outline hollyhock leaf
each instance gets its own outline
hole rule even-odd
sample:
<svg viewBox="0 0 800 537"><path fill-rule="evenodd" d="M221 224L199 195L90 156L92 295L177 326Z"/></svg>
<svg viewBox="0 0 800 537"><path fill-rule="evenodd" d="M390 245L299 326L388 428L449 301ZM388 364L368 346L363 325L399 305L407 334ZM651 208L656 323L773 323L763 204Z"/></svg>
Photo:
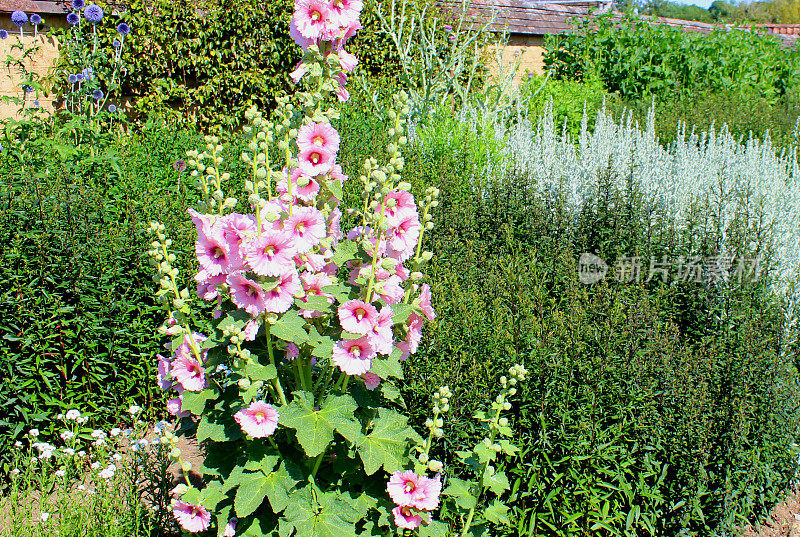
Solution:
<svg viewBox="0 0 800 537"><path fill-rule="evenodd" d="M373 360L370 371L374 373L384 380L394 377L400 379L404 378L401 364L397 356L393 353L391 356L387 357L383 355L377 355Z"/></svg>
<svg viewBox="0 0 800 537"><path fill-rule="evenodd" d="M403 409L407 409L407 407L400 391L393 383L387 382L382 382L381 387L382 395L389 401L394 403L398 405Z"/></svg>
<svg viewBox="0 0 800 537"><path fill-rule="evenodd" d="M364 335L362 334L357 334L345 331L342 331L341 336L342 339L358 339L364 337Z"/></svg>
<svg viewBox="0 0 800 537"><path fill-rule="evenodd" d="M501 439L499 442L502 448L503 452L507 455L513 455L519 452L519 448L512 444L506 439Z"/></svg>
<svg viewBox="0 0 800 537"><path fill-rule="evenodd" d="M211 440L217 442L222 442L234 440L241 438L241 428L233 421L222 423L218 421L218 416L207 414L203 415L197 427L196 437L198 442L202 442L207 440Z"/></svg>
<svg viewBox="0 0 800 537"><path fill-rule="evenodd" d="M418 530L420 537L447 537L449 533L449 525L440 521L432 521L427 525L421 526Z"/></svg>
<svg viewBox="0 0 800 537"><path fill-rule="evenodd" d="M407 426L407 417L392 410L381 408L373 422L373 430L356 443L356 448L364 464L365 472L369 475L373 475L381 466L389 473L402 469L407 459L406 450L409 438L414 438L415 432Z"/></svg>
<svg viewBox="0 0 800 537"><path fill-rule="evenodd" d="M456 454L466 466L475 471L477 471L480 469L481 465L480 459L476 453L472 451L457 451Z"/></svg>
<svg viewBox="0 0 800 537"><path fill-rule="evenodd" d="M323 336L319 341L314 347L311 355L315 357L322 358L328 358L332 355L334 343L334 341L331 337Z"/></svg>
<svg viewBox="0 0 800 537"><path fill-rule="evenodd" d="M275 366L271 364L264 365L256 363L248 363L245 368L247 376L254 380L269 380L277 378L277 371Z"/></svg>
<svg viewBox="0 0 800 537"><path fill-rule="evenodd" d="M501 523L509 526L513 525L507 515L509 508L505 505L496 500L493 500L490 505L486 507L483 514L488 521L495 523Z"/></svg>
<svg viewBox="0 0 800 537"><path fill-rule="evenodd" d="M227 497L226 493L224 492L222 483L218 481L212 481L199 493L199 501L204 507L210 511L216 511L219 504L223 502Z"/></svg>
<svg viewBox="0 0 800 537"><path fill-rule="evenodd" d="M264 498L268 499L273 511L278 513L284 510L289 502L289 493L294 487L298 481L294 479L286 469L282 461L276 470L270 471L278 459L272 456L265 458L263 471L244 474L236 492L234 506L238 517L246 517L253 513L263 502Z"/></svg>
<svg viewBox="0 0 800 537"><path fill-rule="evenodd" d="M357 243L353 240L343 240L338 243L334 251L334 256L332 261L336 266L341 267L348 261L358 258L358 252L359 248ZM328 292L324 287L324 291Z"/></svg>
<svg viewBox="0 0 800 537"><path fill-rule="evenodd" d="M336 180L328 181L327 186L330 192L332 193L334 197L340 200L343 199L343 194L342 187L340 181Z"/></svg>
<svg viewBox="0 0 800 537"><path fill-rule="evenodd" d="M331 305L329 302L327 297L316 295L310 295L306 297L306 303L299 299L295 301L295 305L299 308L312 311L325 312L331 312Z"/></svg>
<svg viewBox="0 0 800 537"><path fill-rule="evenodd" d="M472 492L473 484L467 481L456 478L450 478L448 481L448 486L442 493L442 494L453 498L458 506L464 509L468 510L472 508L477 504L477 500L476 495Z"/></svg>
<svg viewBox="0 0 800 537"><path fill-rule="evenodd" d="M297 531L297 537L338 537L355 536L355 525L349 521L358 516L358 510L334 492L327 492L323 493L315 485L311 484L304 487L292 496L292 503L288 505L284 514L285 519L291 523Z"/></svg>
<svg viewBox="0 0 800 537"><path fill-rule="evenodd" d="M329 396L324 402L319 410L314 410L314 403L313 394L303 391L295 391L294 399L291 403L279 409L279 424L297 430L297 438L306 453L310 457L314 457L322 453L334 437L334 431L340 429L350 432L356 426L361 427L352 417L357 405L350 395L334 396Z"/></svg>
<svg viewBox="0 0 800 537"><path fill-rule="evenodd" d="M490 470L492 466L488 466L483 476L483 481L484 485L489 487L497 496L501 495L504 491L509 490L510 487L508 479L505 473L501 471L494 473L494 470Z"/></svg>
<svg viewBox="0 0 800 537"><path fill-rule="evenodd" d="M298 346L308 341L308 334L305 329L305 320L294 311L289 311L282 316L270 329L271 334L285 341L293 342Z"/></svg>
<svg viewBox="0 0 800 537"><path fill-rule="evenodd" d="M411 314L414 313L414 308L409 304L402 303L398 303L391 306L393 311L392 320L393 324L400 324L406 321Z"/></svg>
<svg viewBox="0 0 800 537"><path fill-rule="evenodd" d="M323 292L333 296L336 301L340 304L346 302L350 299L351 288L343 284L336 284L327 286L320 288Z"/></svg>
<svg viewBox="0 0 800 537"><path fill-rule="evenodd" d="M479 442L475 447L473 451L478 457L481 463L484 463L495 460L498 454L492 450L488 447L482 442Z"/></svg>
<svg viewBox="0 0 800 537"><path fill-rule="evenodd" d="M182 411L187 411L198 416L203 414L207 401L212 399L216 399L216 394L214 390L209 389L205 389L199 392L193 392L185 391L183 394L183 398L180 407Z"/></svg>

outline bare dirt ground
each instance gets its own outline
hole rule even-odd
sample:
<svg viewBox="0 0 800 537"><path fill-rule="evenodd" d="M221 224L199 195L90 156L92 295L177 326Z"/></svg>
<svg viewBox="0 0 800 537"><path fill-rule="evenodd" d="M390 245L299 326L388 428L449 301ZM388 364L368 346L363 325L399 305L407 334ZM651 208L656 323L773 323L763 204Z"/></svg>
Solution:
<svg viewBox="0 0 800 537"><path fill-rule="evenodd" d="M800 490L795 490L787 497L785 501L776 505L771 514L770 518L760 528L756 529L750 526L746 527L740 537L800 537L800 518Z"/></svg>

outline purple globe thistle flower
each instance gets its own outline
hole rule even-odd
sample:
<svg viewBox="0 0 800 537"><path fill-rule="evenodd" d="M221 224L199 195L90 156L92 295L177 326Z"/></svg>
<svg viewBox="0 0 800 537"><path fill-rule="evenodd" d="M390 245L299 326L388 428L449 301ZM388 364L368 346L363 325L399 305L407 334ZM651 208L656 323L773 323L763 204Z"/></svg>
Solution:
<svg viewBox="0 0 800 537"><path fill-rule="evenodd" d="M69 74L68 77L68 83L73 84L75 84L77 81L78 83L78 78L76 74Z"/></svg>
<svg viewBox="0 0 800 537"><path fill-rule="evenodd" d="M40 107L40 103L39 100L34 100L32 104L34 108L38 108Z"/></svg>
<svg viewBox="0 0 800 537"><path fill-rule="evenodd" d="M454 28L450 25L446 25L442 28L447 31L450 31Z"/></svg>
<svg viewBox="0 0 800 537"><path fill-rule="evenodd" d="M23 88L23 90L25 93L29 93L33 92L33 87L29 85L24 85Z"/></svg>
<svg viewBox="0 0 800 537"><path fill-rule="evenodd" d="M93 69L90 67L86 67L82 72L83 76L85 80L92 80L93 78Z"/></svg>
<svg viewBox="0 0 800 537"><path fill-rule="evenodd" d="M1 143L0 145L0 152L2 152L4 148L3 147Z"/></svg>
<svg viewBox="0 0 800 537"><path fill-rule="evenodd" d="M187 167L187 162L182 159L177 159L173 164L173 169L178 172L181 173L185 171Z"/></svg>
<svg viewBox="0 0 800 537"><path fill-rule="evenodd" d="M123 22L117 25L117 29L118 33L124 36L129 34L131 30L129 25L127 23Z"/></svg>
<svg viewBox="0 0 800 537"><path fill-rule="evenodd" d="M71 4L74 9L79 10L83 9L85 5L85 1L83 0L72 0Z"/></svg>
<svg viewBox="0 0 800 537"><path fill-rule="evenodd" d="M19 10L12 11L11 18L12 22L21 28L25 24L28 22L28 17L23 11Z"/></svg>
<svg viewBox="0 0 800 537"><path fill-rule="evenodd" d="M99 23L102 19L104 14L102 9L98 6L94 4L88 4L84 9L84 16L89 23L95 24Z"/></svg>
<svg viewBox="0 0 800 537"><path fill-rule="evenodd" d="M71 25L73 26L77 25L80 21L80 17L75 13L71 11L66 17L67 22Z"/></svg>
<svg viewBox="0 0 800 537"><path fill-rule="evenodd" d="M0 29L0 39L5 40L8 36L8 32L4 29Z"/></svg>
<svg viewBox="0 0 800 537"><path fill-rule="evenodd" d="M116 113L117 109L117 107L113 104L112 104L108 106L108 111L111 113Z"/></svg>
<svg viewBox="0 0 800 537"><path fill-rule="evenodd" d="M78 73L75 75L78 82L83 82L85 79L83 73Z"/></svg>
<svg viewBox="0 0 800 537"><path fill-rule="evenodd" d="M117 49L121 48L122 44L119 39L117 39L115 38L112 43L112 46L116 49Z"/></svg>
<svg viewBox="0 0 800 537"><path fill-rule="evenodd" d="M35 13L30 16L30 23L34 25L38 25L42 23L42 19L40 15Z"/></svg>
<svg viewBox="0 0 800 537"><path fill-rule="evenodd" d="M103 90L97 89L93 91L93 98L97 101L101 100L104 96Z"/></svg>

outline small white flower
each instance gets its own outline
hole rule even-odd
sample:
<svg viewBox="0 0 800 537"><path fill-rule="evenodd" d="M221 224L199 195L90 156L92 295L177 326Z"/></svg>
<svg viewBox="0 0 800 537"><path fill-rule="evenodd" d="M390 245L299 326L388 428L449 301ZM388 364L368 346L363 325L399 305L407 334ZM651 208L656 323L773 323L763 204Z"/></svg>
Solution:
<svg viewBox="0 0 800 537"><path fill-rule="evenodd" d="M42 522L46 522L49 518L50 514L46 512L42 512L40 515L40 519Z"/></svg>
<svg viewBox="0 0 800 537"><path fill-rule="evenodd" d="M38 458L36 456L32 456L34 457L31 457L31 462L34 463L38 461Z"/></svg>
<svg viewBox="0 0 800 537"><path fill-rule="evenodd" d="M45 450L40 454L40 458L43 459L48 459L52 458L53 454L53 451L51 450Z"/></svg>
<svg viewBox="0 0 800 537"><path fill-rule="evenodd" d="M57 419L62 420L64 419L64 415L63 413L59 413L57 416Z"/></svg>
<svg viewBox="0 0 800 537"><path fill-rule="evenodd" d="M107 468L99 472L98 476L103 479L109 479L113 477L115 472L111 468Z"/></svg>
<svg viewBox="0 0 800 537"><path fill-rule="evenodd" d="M76 453L79 458L84 458L86 457L86 453L83 451L80 451Z"/></svg>
<svg viewBox="0 0 800 537"><path fill-rule="evenodd" d="M68 420L76 420L81 417L81 416L79 411L75 409L71 409L66 413L65 418Z"/></svg>
<svg viewBox="0 0 800 537"><path fill-rule="evenodd" d="M105 439L101 438L99 438L93 442L93 445L96 446L100 446L105 444L106 443Z"/></svg>
<svg viewBox="0 0 800 537"><path fill-rule="evenodd" d="M59 435L62 440L67 441L72 440L75 436L75 435L72 431L66 430Z"/></svg>
<svg viewBox="0 0 800 537"><path fill-rule="evenodd" d="M122 460L122 456L118 453L116 453L111 457L116 461L120 461Z"/></svg>
<svg viewBox="0 0 800 537"><path fill-rule="evenodd" d="M34 437L34 438L39 436L39 430L35 428L33 429L31 429L28 434L32 437Z"/></svg>
<svg viewBox="0 0 800 537"><path fill-rule="evenodd" d="M75 421L80 424L83 424L87 422L88 421L88 417L84 416L79 416L81 417L77 417Z"/></svg>
<svg viewBox="0 0 800 537"><path fill-rule="evenodd" d="M71 456L75 455L75 453L74 449L68 448L63 448L63 450L62 450L66 455Z"/></svg>
<svg viewBox="0 0 800 537"><path fill-rule="evenodd" d="M20 441L16 441L14 444L14 446L18 448L22 448L23 446L22 442Z"/></svg>
<svg viewBox="0 0 800 537"><path fill-rule="evenodd" d="M91 465L91 469L93 470L97 470L101 468L101 467L100 463L95 461Z"/></svg>
<svg viewBox="0 0 800 537"><path fill-rule="evenodd" d="M147 439L143 438L140 441L139 439L139 444L143 447L145 447L149 445L149 441Z"/></svg>
<svg viewBox="0 0 800 537"><path fill-rule="evenodd" d="M17 468L15 468L11 470L11 474L14 475L18 475L20 474L20 470Z"/></svg>
<svg viewBox="0 0 800 537"><path fill-rule="evenodd" d="M132 405L128 410L128 411L130 414L135 416L137 414L141 412L142 408L138 406L134 405Z"/></svg>
<svg viewBox="0 0 800 537"><path fill-rule="evenodd" d="M92 437L97 439L106 438L107 434L103 431L98 429L94 430L91 434Z"/></svg>
<svg viewBox="0 0 800 537"><path fill-rule="evenodd" d="M120 428L114 428L110 430L109 433L111 437L116 437L120 435L122 431L121 430Z"/></svg>
<svg viewBox="0 0 800 537"><path fill-rule="evenodd" d="M85 486L81 484L82 485L78 485L77 489L80 491L85 491L86 489L86 487Z"/></svg>
<svg viewBox="0 0 800 537"><path fill-rule="evenodd" d="M63 470L57 470L55 473L56 476L60 478L63 478L66 474L67 473Z"/></svg>

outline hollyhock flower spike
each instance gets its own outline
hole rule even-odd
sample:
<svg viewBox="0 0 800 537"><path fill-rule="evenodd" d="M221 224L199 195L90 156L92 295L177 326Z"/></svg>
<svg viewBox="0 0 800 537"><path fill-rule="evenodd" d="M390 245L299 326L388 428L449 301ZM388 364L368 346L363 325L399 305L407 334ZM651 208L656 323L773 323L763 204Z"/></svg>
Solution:
<svg viewBox="0 0 800 537"><path fill-rule="evenodd" d="M329 3L325 0L300 0L296 2L293 20L296 27L301 36L307 39L315 40L321 38L328 24L330 14Z"/></svg>
<svg viewBox="0 0 800 537"><path fill-rule="evenodd" d="M338 152L340 145L340 137L335 128L328 123L312 123L301 126L298 132L296 141L298 146L301 150L308 147L316 147L330 153L334 153Z"/></svg>
<svg viewBox="0 0 800 537"><path fill-rule="evenodd" d="M341 305L338 309L339 321L343 329L351 333L364 335L370 332L375 326L379 318L378 310L371 304L366 303L360 300L351 300Z"/></svg>

